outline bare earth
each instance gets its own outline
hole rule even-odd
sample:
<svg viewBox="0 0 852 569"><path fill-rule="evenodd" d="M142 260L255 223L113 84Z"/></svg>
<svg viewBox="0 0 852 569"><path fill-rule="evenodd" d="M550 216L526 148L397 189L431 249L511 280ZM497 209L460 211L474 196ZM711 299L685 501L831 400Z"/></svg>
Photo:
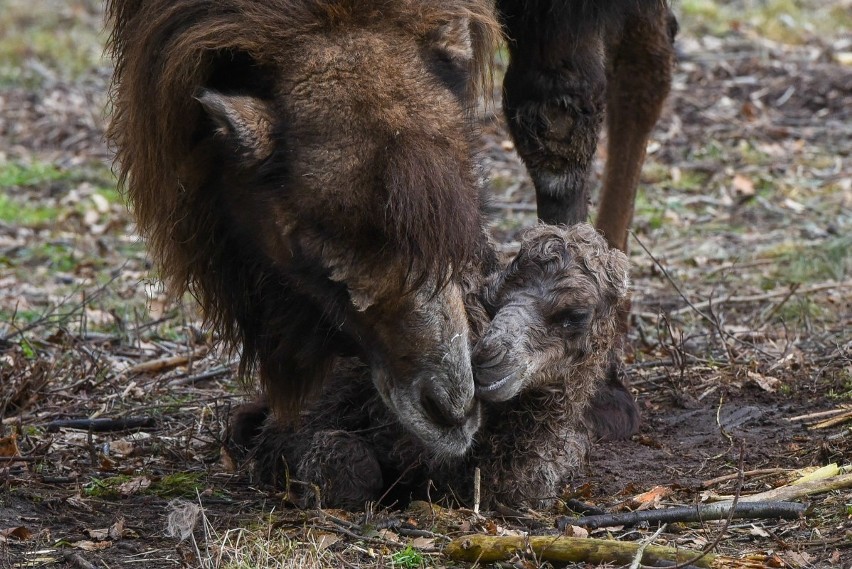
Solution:
<svg viewBox="0 0 852 569"><path fill-rule="evenodd" d="M553 534L556 519L570 513L566 508L511 516L491 512L370 509L364 512L300 511L224 463L220 454L222 428L229 409L247 397L234 379L235 357L219 350L188 297L182 304L167 300L155 279L129 215L116 191L102 134L110 65L99 56L104 39L97 2L45 0L38 8L20 0L0 0L0 497L0 567L467 567L440 554L447 539L467 534ZM746 495L784 485L810 467L852 464L852 43L849 39L849 3L811 0L785 20L784 3L770 2L762 13L750 2L734 2L723 10L697 1L683 2L679 68L668 107L649 148L631 241L634 289L629 376L644 416L641 433L629 441L597 445L587 467L573 478L563 494L609 511L691 505L722 495ZM653 543L699 550L719 538L713 551L735 557L761 553L772 567L852 567L852 488L799 498L810 506L802 520L742 520L668 525ZM498 102L483 111L481 159L493 194L493 231L508 251L534 219L533 190L504 130ZM143 426L102 432L50 425L54 420L144 418ZM591 536L641 542L659 529L652 525L595 529ZM518 555L503 567L550 567L532 555Z"/></svg>

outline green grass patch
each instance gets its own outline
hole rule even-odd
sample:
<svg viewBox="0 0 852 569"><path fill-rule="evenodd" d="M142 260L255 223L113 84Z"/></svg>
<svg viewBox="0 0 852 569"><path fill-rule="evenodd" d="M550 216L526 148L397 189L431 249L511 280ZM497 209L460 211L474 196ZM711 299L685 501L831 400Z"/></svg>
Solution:
<svg viewBox="0 0 852 569"><path fill-rule="evenodd" d="M30 226L41 226L55 222L58 218L60 213L58 209L54 207L35 204L22 203L13 199L5 194L0 194L0 221L17 225Z"/></svg>
<svg viewBox="0 0 852 569"><path fill-rule="evenodd" d="M103 30L102 15L99 3L83 0L40 0L36 2L24 0L0 0L0 84L39 83L41 72L26 64L30 60L34 60L58 76L75 78L96 67L106 65L102 55L106 36Z"/></svg>
<svg viewBox="0 0 852 569"><path fill-rule="evenodd" d="M157 496L165 498L183 497L188 498L196 497L198 489L204 487L203 480L205 474L197 472L177 472L162 477L158 479L152 478L150 486L138 492L139 494ZM136 477L128 475L118 475L112 477L100 479L92 479L83 489L84 496L114 499L122 497L120 487Z"/></svg>
<svg viewBox="0 0 852 569"><path fill-rule="evenodd" d="M392 554L390 559L393 567L404 569L418 569L426 566L426 559L421 552L410 545L403 549Z"/></svg>
<svg viewBox="0 0 852 569"><path fill-rule="evenodd" d="M841 281L852 275L852 236L846 235L828 239L818 244L800 247L793 243L781 244L768 254L777 258L777 267L775 272L764 285L773 288L779 283L786 284L805 284L828 281Z"/></svg>
<svg viewBox="0 0 852 569"><path fill-rule="evenodd" d="M71 175L52 164L43 162L34 162L29 164L25 164L9 163L0 165L0 188L6 189L12 187L29 187L36 186L58 180L68 179Z"/></svg>
<svg viewBox="0 0 852 569"><path fill-rule="evenodd" d="M818 2L797 0L742 0L724 3L711 0L683 0L676 5L681 25L686 29L719 35L738 29L752 30L761 36L780 42L792 44L802 44L815 37L829 37L845 33L852 25L852 13L841 3Z"/></svg>

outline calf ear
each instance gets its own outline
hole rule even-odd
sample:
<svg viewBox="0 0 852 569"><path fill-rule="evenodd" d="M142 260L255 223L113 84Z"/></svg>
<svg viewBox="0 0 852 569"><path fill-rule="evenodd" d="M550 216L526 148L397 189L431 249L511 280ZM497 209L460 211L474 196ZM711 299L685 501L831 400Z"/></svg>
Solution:
<svg viewBox="0 0 852 569"><path fill-rule="evenodd" d="M216 133L232 144L240 157L250 163L256 163L268 157L273 150L272 137L272 112L267 103L259 98L242 95L226 95L210 89L200 89L195 96L216 126Z"/></svg>

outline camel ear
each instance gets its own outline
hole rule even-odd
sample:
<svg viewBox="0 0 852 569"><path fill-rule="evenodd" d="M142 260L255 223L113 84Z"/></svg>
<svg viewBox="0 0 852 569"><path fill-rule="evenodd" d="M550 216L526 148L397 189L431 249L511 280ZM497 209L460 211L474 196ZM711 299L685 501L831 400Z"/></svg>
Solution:
<svg viewBox="0 0 852 569"><path fill-rule="evenodd" d="M217 134L232 144L242 158L252 163L258 162L268 157L272 152L272 113L268 104L259 98L242 95L226 95L210 89L201 89L195 96L217 127Z"/></svg>
<svg viewBox="0 0 852 569"><path fill-rule="evenodd" d="M440 26L436 31L431 39L433 46L452 60L460 64L465 64L469 62L473 59L473 46L470 28L470 20L467 18L458 18Z"/></svg>

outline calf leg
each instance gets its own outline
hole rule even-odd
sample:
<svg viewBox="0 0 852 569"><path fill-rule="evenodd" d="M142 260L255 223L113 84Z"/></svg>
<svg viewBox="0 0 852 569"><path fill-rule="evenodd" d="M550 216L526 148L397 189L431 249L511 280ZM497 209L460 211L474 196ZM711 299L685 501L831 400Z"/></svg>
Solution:
<svg viewBox="0 0 852 569"><path fill-rule="evenodd" d="M543 222L570 224L586 220L588 213L588 179L602 122L605 100L605 82L604 47L600 30L592 26L577 25L569 2L502 0L498 4L508 40L510 60L504 80L503 107L515 145L531 176L536 192L538 216Z"/></svg>
<svg viewBox="0 0 852 569"><path fill-rule="evenodd" d="M628 229L633 218L635 197L649 136L660 115L665 100L670 90L672 68L674 63L673 41L677 26L675 18L663 3L655 3L656 9L647 9L628 14L618 36L608 41L607 116L608 152L597 220L597 225L612 246L626 251Z"/></svg>

